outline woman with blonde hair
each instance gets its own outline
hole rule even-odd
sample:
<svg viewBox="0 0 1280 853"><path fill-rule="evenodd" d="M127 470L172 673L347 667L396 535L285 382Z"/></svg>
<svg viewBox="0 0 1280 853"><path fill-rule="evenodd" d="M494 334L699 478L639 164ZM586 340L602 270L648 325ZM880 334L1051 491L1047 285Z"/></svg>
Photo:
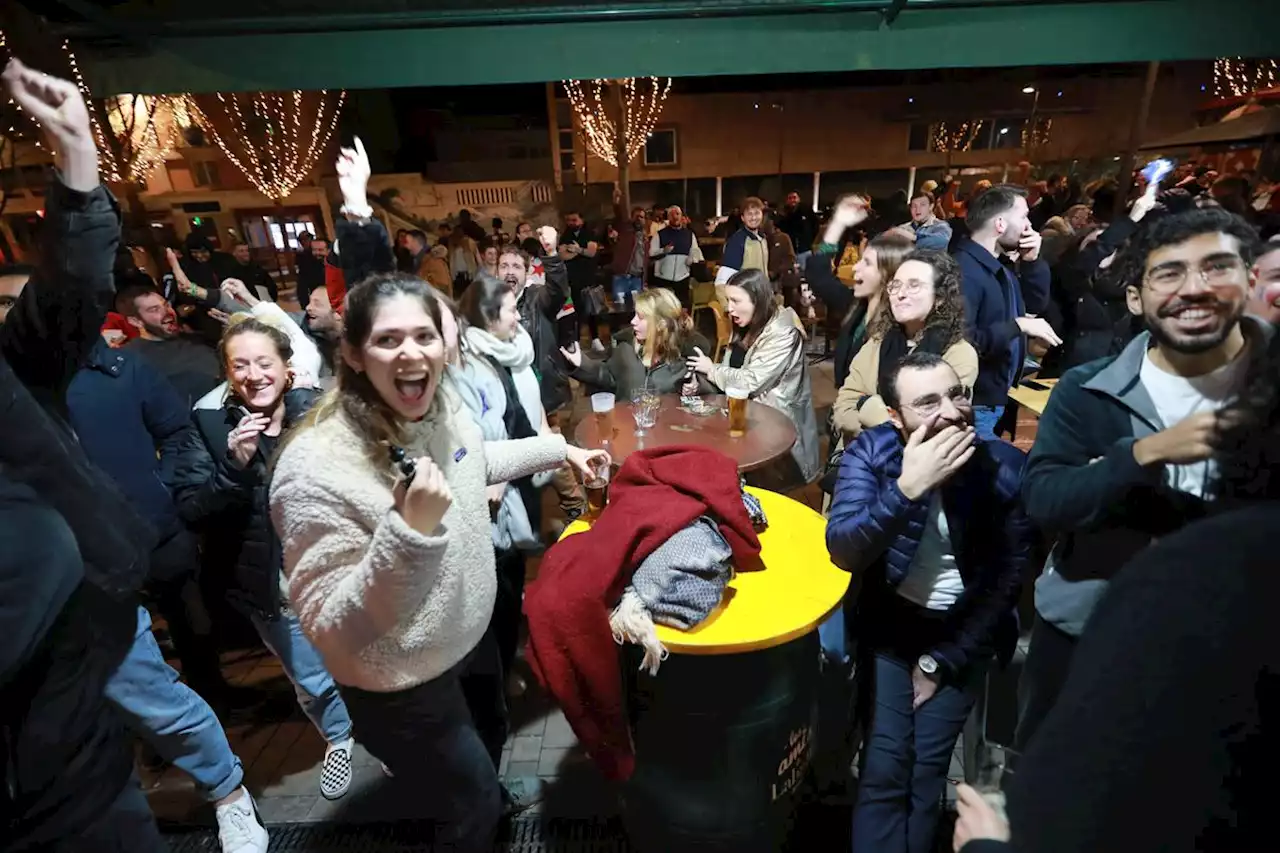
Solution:
<svg viewBox="0 0 1280 853"><path fill-rule="evenodd" d="M971 389L978 372L977 351L963 338L964 312L959 266L949 255L935 250L916 250L907 254L886 286L880 308L868 327L867 339L851 361L847 377L837 394L833 409L833 424L850 440L863 430L886 422L889 418L887 409L878 392L881 379L906 353L918 350L938 355L955 369L962 383Z"/></svg>
<svg viewBox="0 0 1280 853"><path fill-rule="evenodd" d="M647 387L661 394L678 393L687 380L686 359L699 350L711 350L709 343L693 329L693 324L674 292L666 288L649 288L635 294L635 313L629 328L616 333L609 359L602 361L584 359L580 347L572 351L562 348L561 352L572 368L571 375L594 390L613 392L619 397L629 399L636 390ZM712 393L712 386L704 379L699 386L699 393Z"/></svg>

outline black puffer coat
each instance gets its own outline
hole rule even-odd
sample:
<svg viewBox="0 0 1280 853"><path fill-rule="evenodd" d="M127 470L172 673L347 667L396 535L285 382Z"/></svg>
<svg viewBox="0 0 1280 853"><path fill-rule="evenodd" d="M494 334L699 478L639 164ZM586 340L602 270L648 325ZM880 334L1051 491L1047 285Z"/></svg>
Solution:
<svg viewBox="0 0 1280 853"><path fill-rule="evenodd" d="M74 837L102 814L129 782L133 764L121 721L102 700L103 687L132 645L137 621L135 594L146 576L150 546L155 534L108 477L90 463L65 421L65 390L99 338L98 331L114 296L113 266L119 235L119 211L111 195L101 185L88 193L73 192L55 180L47 194L40 264L0 329L0 638L0 843L5 850L46 849L54 840Z"/></svg>
<svg viewBox="0 0 1280 853"><path fill-rule="evenodd" d="M572 401L572 394L568 379L569 367L559 350L560 344L557 333L556 319L568 296L568 275L565 262L557 256L541 258L545 276L545 284L527 286L518 296L518 307L521 323L531 336L535 354L533 368L539 379L543 408L549 415ZM581 306L575 306L576 310L581 311Z"/></svg>
<svg viewBox="0 0 1280 853"><path fill-rule="evenodd" d="M239 410L229 406L215 410L197 410L193 412L196 428L180 450L171 485L180 516L202 535L202 569L223 582L230 602L247 615L275 619L280 609L281 549L269 516L268 495L270 460L262 445L248 467L239 470L227 457L228 435L243 416ZM285 393L285 432L312 407L319 394L311 389L295 389ZM273 449L280 439L264 439L264 443Z"/></svg>

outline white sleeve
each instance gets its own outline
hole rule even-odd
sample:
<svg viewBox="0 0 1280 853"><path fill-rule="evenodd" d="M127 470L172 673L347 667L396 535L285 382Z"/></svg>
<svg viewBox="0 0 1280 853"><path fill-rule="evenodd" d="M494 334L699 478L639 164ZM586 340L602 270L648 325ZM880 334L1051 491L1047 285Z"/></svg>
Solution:
<svg viewBox="0 0 1280 853"><path fill-rule="evenodd" d="M309 380L312 385L318 380L323 362L319 351L315 344L289 315L275 302L261 301L251 309L254 316L278 327L288 335L292 351L290 365L300 377Z"/></svg>

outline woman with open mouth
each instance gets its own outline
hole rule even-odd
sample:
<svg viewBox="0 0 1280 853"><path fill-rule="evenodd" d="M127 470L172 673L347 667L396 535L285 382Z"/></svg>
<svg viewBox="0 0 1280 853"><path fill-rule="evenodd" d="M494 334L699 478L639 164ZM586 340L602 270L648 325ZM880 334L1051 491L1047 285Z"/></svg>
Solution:
<svg viewBox="0 0 1280 853"><path fill-rule="evenodd" d="M282 593L281 547L270 520L267 498L271 459L285 432L313 406L317 391L297 386L288 362L292 354L289 336L276 327L258 319L237 314L224 332L218 350L230 389L224 406L214 409L198 409L193 412L195 427L179 452L171 485L180 516L202 534L202 571L226 584L228 600L249 618L267 648L279 658L303 710L328 743L321 778L321 794L330 800L346 794L352 778L352 724L344 703L319 654L303 634L298 619Z"/></svg>
<svg viewBox="0 0 1280 853"><path fill-rule="evenodd" d="M569 463L583 473L608 454L571 447L557 434L488 442L460 401L454 379L447 372L441 301L429 285L415 277L398 273L370 277L348 291L337 388L324 398L279 453L271 489L272 513L282 541L290 595L306 633L320 651L349 708L361 743L419 796L425 813L436 821L439 848L465 852L491 849L504 798L497 771L507 726L501 663L490 625L495 600L496 572L486 486L510 482Z"/></svg>

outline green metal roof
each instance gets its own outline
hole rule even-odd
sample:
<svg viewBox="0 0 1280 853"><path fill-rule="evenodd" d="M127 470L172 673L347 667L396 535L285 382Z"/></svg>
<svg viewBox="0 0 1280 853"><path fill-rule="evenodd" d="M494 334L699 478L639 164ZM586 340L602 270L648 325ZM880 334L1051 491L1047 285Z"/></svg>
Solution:
<svg viewBox="0 0 1280 853"><path fill-rule="evenodd" d="M582 0L571 6L560 0L439 0L430 4L405 0L274 0L164 3L138 0L93 6L84 0L62 0L63 5L83 13L63 23L78 45L88 82L99 93L494 84L575 78L643 75L684 76L1099 63L1273 55L1274 0L1113 0L1109 2L1009 0L828 0L822 3L773 0Z"/></svg>

